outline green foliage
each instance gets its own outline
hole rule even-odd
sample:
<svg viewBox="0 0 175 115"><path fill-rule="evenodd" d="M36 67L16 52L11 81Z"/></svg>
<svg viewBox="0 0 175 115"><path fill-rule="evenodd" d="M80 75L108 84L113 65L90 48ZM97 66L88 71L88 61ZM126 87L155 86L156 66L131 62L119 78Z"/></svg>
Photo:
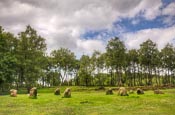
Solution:
<svg viewBox="0 0 175 115"><path fill-rule="evenodd" d="M30 85L34 85L36 81L37 81L39 77L42 73L42 69L43 69L42 63L44 59L44 56L46 48L45 39L38 35L36 31L32 28L30 27L32 26L27 26L25 31L20 33L19 34L19 44L17 48L18 57L19 75L20 84L22 84L22 82L25 82L25 84Z"/></svg>
<svg viewBox="0 0 175 115"><path fill-rule="evenodd" d="M106 49L107 51L106 56L107 60L106 58L107 61L106 62L107 66L111 69L111 73L115 70L116 75L117 73L117 78L111 74L111 85L115 85L116 84L115 82L117 82L117 85L120 86L123 84L122 81L122 69L124 68L125 64L126 55L125 52L126 50L124 44L119 38L116 37L112 39L108 42ZM114 84L113 82L114 81Z"/></svg>
<svg viewBox="0 0 175 115"><path fill-rule="evenodd" d="M156 61L158 56L158 52L157 45L154 43L149 39L147 41L142 43L140 46L139 55L140 63L144 68L145 70L143 71L147 71L144 73L148 73L148 75L146 79L146 84L148 85L152 85L152 69L157 66L155 66L157 61Z"/></svg>
<svg viewBox="0 0 175 115"><path fill-rule="evenodd" d="M60 48L60 49L52 51L51 55L53 60L53 67L59 74L61 79L61 83L63 83L67 78L69 81L68 77L71 73L73 70L75 66L75 61L76 61L74 53L69 50L64 48Z"/></svg>
<svg viewBox="0 0 175 115"><path fill-rule="evenodd" d="M64 85L103 86L107 85L114 86L145 86L149 85L156 86L164 85L168 86L175 85L175 51L174 46L168 43L161 51L158 50L156 43L155 43L149 39L142 43L137 51L136 49L127 50L123 42L117 36L109 40L106 47L106 52L103 53L98 51L93 52L92 56L86 55L82 55L80 59L76 59L74 52L66 48L60 48L51 52L51 55L47 56L46 53L46 44L44 38L37 34L37 31L33 29L29 24L25 30L19 33L16 37L11 33L5 32L0 25L0 86L1 90L9 90L9 88L29 87L34 86L42 87Z"/></svg>
<svg viewBox="0 0 175 115"><path fill-rule="evenodd" d="M92 74L91 76L93 69L91 66L91 62L89 61L91 61L89 56L85 55L83 55L80 60L80 69L79 67L78 75L80 76L80 80L82 84L83 86L83 84L87 86L92 85L91 79L92 81Z"/></svg>
<svg viewBox="0 0 175 115"><path fill-rule="evenodd" d="M162 66L164 68L166 68L170 70L173 70L175 66L175 51L173 47L173 45L169 44L167 44L161 51Z"/></svg>
<svg viewBox="0 0 175 115"><path fill-rule="evenodd" d="M122 67L125 61L125 52L126 50L124 44L119 38L116 37L112 39L108 42L106 49L107 51L107 61L108 59L107 63L108 61L107 65L108 63L111 67L116 69L117 67L117 69Z"/></svg>
<svg viewBox="0 0 175 115"><path fill-rule="evenodd" d="M17 60L14 54L16 45L15 43L16 39L11 33L5 32L4 31L1 26L0 29L0 86L2 86L4 84L11 83L15 80L14 77L16 74L16 66Z"/></svg>
<svg viewBox="0 0 175 115"><path fill-rule="evenodd" d="M158 50L156 44L154 43L149 39L145 42L144 42L139 46L141 46L139 52L139 56L141 57L139 57L141 65L148 66L149 67L154 65L155 59L157 56Z"/></svg>

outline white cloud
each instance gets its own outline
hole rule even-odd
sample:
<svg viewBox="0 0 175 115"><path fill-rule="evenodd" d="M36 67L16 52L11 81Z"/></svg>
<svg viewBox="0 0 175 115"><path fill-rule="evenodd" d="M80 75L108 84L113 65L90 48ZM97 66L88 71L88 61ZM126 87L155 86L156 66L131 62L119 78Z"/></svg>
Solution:
<svg viewBox="0 0 175 115"><path fill-rule="evenodd" d="M175 23L175 3L173 3L175 2L171 3L162 10L162 15L165 15L166 16L163 21L163 23L170 25L173 25L171 24Z"/></svg>
<svg viewBox="0 0 175 115"><path fill-rule="evenodd" d="M78 40L77 43L77 47L78 45L77 51L83 51L84 55L85 54L91 55L94 50L96 50L104 52L105 50L105 46L103 42L99 40Z"/></svg>
<svg viewBox="0 0 175 115"><path fill-rule="evenodd" d="M162 4L161 0L145 0L145 1L141 3L144 3L139 6L141 6L141 10L145 13L143 13L143 17L144 17L148 20L152 20L156 18L157 16L161 15L161 11L160 10L163 4Z"/></svg>
<svg viewBox="0 0 175 115"><path fill-rule="evenodd" d="M133 18L137 16L141 16L147 20L152 20L156 18L157 16L161 15L161 9L162 5L163 5L161 0L144 0L138 1L136 0L136 2L137 4L133 7L130 9L129 10L128 5L131 6L129 5L130 3L134 4L133 0L123 0L128 2L128 4L125 3L123 6L120 6L124 8L122 9L126 9L126 12L120 12L120 16L127 18Z"/></svg>
<svg viewBox="0 0 175 115"><path fill-rule="evenodd" d="M134 48L138 49L142 43L148 39L150 39L154 42L157 43L158 47L158 49L162 49L166 44L171 42L172 44L172 42L175 38L175 25L174 27L164 28L160 28L148 29L137 31L138 32L123 33L122 38L126 39L125 40L125 43L128 48L128 49L132 49Z"/></svg>
<svg viewBox="0 0 175 115"><path fill-rule="evenodd" d="M119 26L114 28L113 23L121 20L124 18L133 18L141 16L148 20L154 20L157 16L161 15L160 13L162 5L162 0L0 0L0 23L3 27L9 31L16 33L24 30L25 26L29 24L37 30L39 34L46 38L46 40L48 47L48 53L52 50L57 48L64 47L76 52L76 54L84 53L91 54L93 50L97 50L104 51L106 42L108 40L103 40L102 37L109 37L106 33L100 35L95 38L91 39L87 39L81 38L81 35L85 33L90 30L92 31L107 30L107 32L114 34L117 32L122 33L125 28ZM173 13L169 10L165 10L163 14L168 14L169 12ZM138 24L140 21L136 20L131 23ZM175 6L174 5L166 7L170 9ZM135 42L140 41L140 39L135 39ZM141 31L144 35L145 30ZM141 32L140 30L136 35ZM132 33L128 34L128 36Z"/></svg>
<svg viewBox="0 0 175 115"><path fill-rule="evenodd" d="M162 14L165 15L171 16L175 16L175 2L171 3L167 6L167 7L162 10Z"/></svg>
<svg viewBox="0 0 175 115"><path fill-rule="evenodd" d="M130 22L134 25L136 25L141 21L137 19L133 20Z"/></svg>

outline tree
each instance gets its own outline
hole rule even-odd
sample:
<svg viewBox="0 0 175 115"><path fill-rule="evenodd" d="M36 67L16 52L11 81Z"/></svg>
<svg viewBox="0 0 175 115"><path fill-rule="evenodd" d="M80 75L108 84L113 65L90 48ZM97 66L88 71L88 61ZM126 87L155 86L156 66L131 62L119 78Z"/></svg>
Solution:
<svg viewBox="0 0 175 115"><path fill-rule="evenodd" d="M118 38L116 37L112 39L108 42L106 49L107 51L106 56L107 54L107 61L108 59L107 63L111 68L112 70L116 69L115 70L117 74L117 85L120 86L123 84L122 81L122 73L123 75L122 70L123 69L125 62L125 51L126 51L124 43ZM112 78L111 79L112 81Z"/></svg>
<svg viewBox="0 0 175 115"><path fill-rule="evenodd" d="M155 64L156 56L157 58L158 52L157 45L154 43L149 39L147 41L143 42L140 46L139 53L139 57L141 66L145 67L143 68L145 69L141 71L145 71L146 77L147 75L146 80L146 84L148 85L152 85L152 78L153 72L152 70Z"/></svg>
<svg viewBox="0 0 175 115"><path fill-rule="evenodd" d="M90 64L91 61L89 56L87 55L82 55L82 57L80 59L80 67L78 72L79 78L80 76L81 85L89 86L92 85L92 74L91 76L93 69L91 67L91 62Z"/></svg>
<svg viewBox="0 0 175 115"><path fill-rule="evenodd" d="M138 69L139 67L138 63L139 65L138 52L138 51L134 49L132 49L128 51L128 59L127 57L128 61L128 66L129 72L130 74L128 78L129 82L129 85L132 86L136 86L136 76L137 78L136 73L138 73L137 67ZM139 80L140 82L142 81L140 80Z"/></svg>
<svg viewBox="0 0 175 115"><path fill-rule="evenodd" d="M76 59L75 62L73 72L75 76L74 75L74 79L75 85L78 85L79 87L80 83L80 75L79 77L78 72L80 68L80 60Z"/></svg>
<svg viewBox="0 0 175 115"><path fill-rule="evenodd" d="M70 80L70 78L68 78L72 73L75 66L75 59L76 61L74 53L69 50L64 48L60 48L60 49L52 51L51 53L52 59L53 57L54 68L59 74L60 75L61 83L60 85L63 84L64 81L66 80Z"/></svg>
<svg viewBox="0 0 175 115"><path fill-rule="evenodd" d="M94 76L97 80L96 85L100 85L100 86L104 85L105 79L106 76L103 75L105 75L104 71L105 67L105 54L103 54L98 51L94 51L94 52L91 58L91 62L93 66Z"/></svg>
<svg viewBox="0 0 175 115"><path fill-rule="evenodd" d="M165 78L163 80L163 84L170 84L174 81L173 80L171 76L171 74L172 74L175 67L175 51L173 47L174 46L168 43L161 51L162 68L166 71L164 71L165 75Z"/></svg>
<svg viewBox="0 0 175 115"><path fill-rule="evenodd" d="M13 36L14 35L8 32L4 32L4 31L0 25L0 85L3 91L3 84L8 84L8 86L14 82L15 80L16 73L16 69L15 67L17 62L16 58L14 54L16 47L16 43L17 39Z"/></svg>
<svg viewBox="0 0 175 115"><path fill-rule="evenodd" d="M19 84L22 85L24 81L25 83L25 85L30 87L31 85L35 85L35 84L38 80L41 75L42 75L43 69L41 65L43 64L41 60L44 58L45 54L46 46L45 39L38 35L36 31L29 25L25 28L27 29L23 32L19 33L18 40L19 38L19 42L17 50L18 56L18 64L19 70L18 68L19 75L18 80L19 78Z"/></svg>
<svg viewBox="0 0 175 115"><path fill-rule="evenodd" d="M45 66L44 65L45 74L42 78L43 84L42 86L44 86L44 84L47 84L47 86L57 86L61 83L60 78L60 77L57 71L55 71L54 61L52 57L48 56L46 56L46 58L45 62L43 62Z"/></svg>

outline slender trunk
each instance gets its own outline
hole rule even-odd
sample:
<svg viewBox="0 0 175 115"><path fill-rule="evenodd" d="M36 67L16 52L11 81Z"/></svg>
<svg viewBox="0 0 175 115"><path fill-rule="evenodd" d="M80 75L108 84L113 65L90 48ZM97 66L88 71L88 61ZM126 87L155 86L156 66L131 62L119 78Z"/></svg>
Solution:
<svg viewBox="0 0 175 115"><path fill-rule="evenodd" d="M146 82L146 85L148 85L148 74L147 70L148 68L145 69L146 72L144 73L146 76L146 80L145 78Z"/></svg>
<svg viewBox="0 0 175 115"><path fill-rule="evenodd" d="M86 78L85 81L86 86L88 86L88 78Z"/></svg>
<svg viewBox="0 0 175 115"><path fill-rule="evenodd" d="M161 78L160 74L161 68L158 68L158 80L159 84L158 82L159 86L161 85L161 80L160 82Z"/></svg>
<svg viewBox="0 0 175 115"><path fill-rule="evenodd" d="M136 86L136 81L135 70L135 66L133 64L133 74L134 82L134 86Z"/></svg>
<svg viewBox="0 0 175 115"><path fill-rule="evenodd" d="M168 85L172 84L171 83L170 76L170 70L168 68Z"/></svg>
<svg viewBox="0 0 175 115"><path fill-rule="evenodd" d="M141 79L142 86L143 84L144 86L143 82L144 78L143 77L143 67L141 66L140 70L141 68L141 72L139 71Z"/></svg>
<svg viewBox="0 0 175 115"><path fill-rule="evenodd" d="M155 77L156 85L159 86L158 81L158 77L156 67L155 70Z"/></svg>
<svg viewBox="0 0 175 115"><path fill-rule="evenodd" d="M110 83L111 81L111 86L113 86L113 77L112 72L113 74L112 69L110 73L112 74L110 74L111 78Z"/></svg>
<svg viewBox="0 0 175 115"><path fill-rule="evenodd" d="M52 80L52 85L53 87L55 82L54 79L54 75L53 73Z"/></svg>
<svg viewBox="0 0 175 115"><path fill-rule="evenodd" d="M45 84L45 80L43 76L42 78L42 84L43 88Z"/></svg>
<svg viewBox="0 0 175 115"><path fill-rule="evenodd" d="M140 67L141 66L137 65L138 71L138 76L139 82L139 86L142 86L142 76L140 74Z"/></svg>
<svg viewBox="0 0 175 115"><path fill-rule="evenodd" d="M4 92L3 84L1 84L1 91Z"/></svg>
<svg viewBox="0 0 175 115"><path fill-rule="evenodd" d="M20 79L19 77L20 81L18 82L20 82L20 86L21 88L23 83L21 82L23 82L24 74L24 70L21 66L20 71L20 76L19 74Z"/></svg>
<svg viewBox="0 0 175 115"><path fill-rule="evenodd" d="M119 69L117 67L116 71L117 75L117 86L120 86L120 78Z"/></svg>
<svg viewBox="0 0 175 115"><path fill-rule="evenodd" d="M16 89L18 90L19 89L19 85L17 81L16 83Z"/></svg>
<svg viewBox="0 0 175 115"><path fill-rule="evenodd" d="M150 65L148 67L148 85L152 85L152 73Z"/></svg>

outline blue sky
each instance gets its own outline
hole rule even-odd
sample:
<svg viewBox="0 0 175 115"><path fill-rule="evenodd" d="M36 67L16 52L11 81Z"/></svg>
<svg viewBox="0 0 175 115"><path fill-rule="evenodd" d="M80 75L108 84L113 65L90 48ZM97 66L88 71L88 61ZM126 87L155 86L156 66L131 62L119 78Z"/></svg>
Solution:
<svg viewBox="0 0 175 115"><path fill-rule="evenodd" d="M118 36L125 44L128 49L139 48L139 45L148 39L148 38L157 43L158 48L161 49L168 43L174 43L175 35L175 0L50 0L12 0L0 0L0 24L7 31L12 32L16 34L25 30L26 25L30 24L38 33L46 39L47 47L47 52L49 53L53 50L61 47L68 48L74 52L79 57L83 54L91 55L95 49L105 53L105 48L108 41L113 37Z"/></svg>
<svg viewBox="0 0 175 115"><path fill-rule="evenodd" d="M166 28L173 27L175 24L175 9L173 9L174 11L174 15L170 18L172 18L170 22L169 22L170 24L164 22L165 19L168 18L168 15L160 15L156 17L156 18L152 20L148 20L143 17L140 15L137 16L132 18L121 18L120 21L117 21L113 23L114 28L119 26L124 29L122 33L120 31L118 32L109 32L105 29L100 30L96 31L90 30L83 34L82 37L82 38L89 39L94 39L100 35L104 33L105 33L109 34L106 36L107 38L110 37L120 36L120 34L123 34L129 32L136 32L141 30L157 28ZM168 5L175 3L175 1L171 0L162 0L163 5L162 6L160 9L160 10L164 10Z"/></svg>

